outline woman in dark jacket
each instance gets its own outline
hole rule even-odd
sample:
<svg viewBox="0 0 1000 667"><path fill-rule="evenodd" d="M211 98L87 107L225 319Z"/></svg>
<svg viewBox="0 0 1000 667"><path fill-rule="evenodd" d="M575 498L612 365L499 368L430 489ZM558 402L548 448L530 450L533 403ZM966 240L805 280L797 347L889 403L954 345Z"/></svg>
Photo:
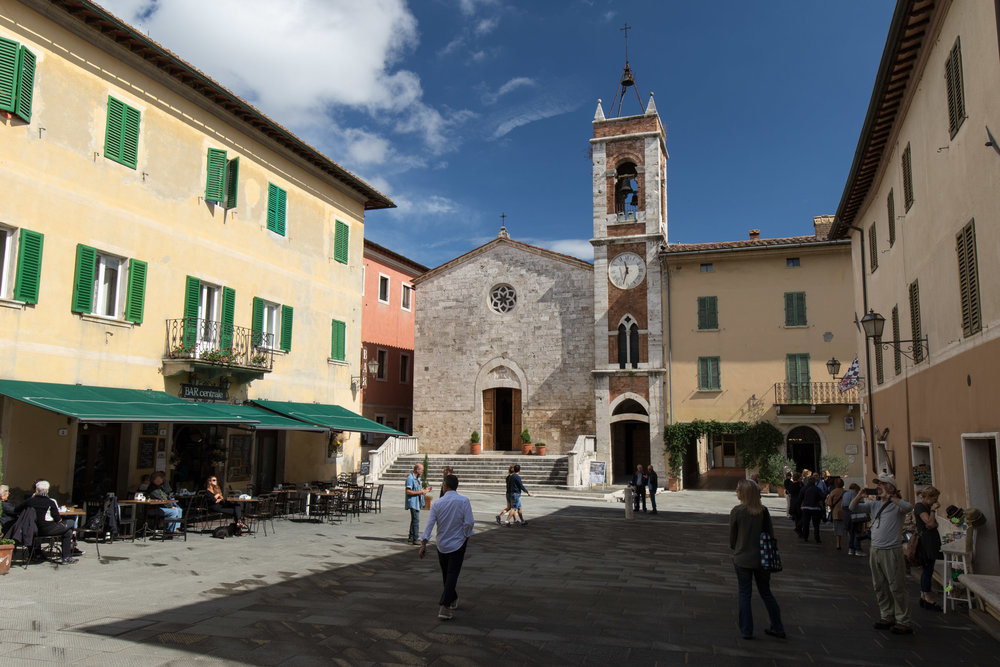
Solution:
<svg viewBox="0 0 1000 667"><path fill-rule="evenodd" d="M914 514L916 518L916 527L920 542L918 546L923 556L923 567L920 582L921 597L920 607L934 611L942 611L942 607L936 602L931 592L931 587L936 559L941 558L941 540L935 513L940 506L939 501L940 491L932 486L927 486L920 493L921 501L914 505Z"/></svg>
<svg viewBox="0 0 1000 667"><path fill-rule="evenodd" d="M751 480L743 479L738 482L737 494L740 504L732 509L729 522L730 532L730 546L733 551L733 562L738 582L738 619L741 634L744 639L753 639L752 596L752 587L754 580L769 615L770 627L765 629L765 634L780 638L785 637L779 606L770 589L770 572L761 568L760 547L760 536L763 531L773 535L773 526L767 509L761 504L759 488Z"/></svg>
<svg viewBox="0 0 1000 667"><path fill-rule="evenodd" d="M240 503L236 502L227 501L217 480L217 476L213 475L206 480L206 492L208 496L208 509L216 513L229 515L233 517L234 523L240 527L240 529L246 531L248 528L242 519L242 507Z"/></svg>
<svg viewBox="0 0 1000 667"><path fill-rule="evenodd" d="M801 536L802 532L801 521L801 497L800 497L803 486L800 473L797 472L792 475L791 481L786 482L786 495L789 499L789 512L794 522L796 533Z"/></svg>

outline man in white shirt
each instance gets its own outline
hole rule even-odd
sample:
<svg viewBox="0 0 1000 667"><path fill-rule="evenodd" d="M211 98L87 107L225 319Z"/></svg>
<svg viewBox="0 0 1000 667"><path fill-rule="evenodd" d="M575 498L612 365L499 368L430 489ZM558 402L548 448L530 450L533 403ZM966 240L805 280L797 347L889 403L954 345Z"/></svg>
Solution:
<svg viewBox="0 0 1000 667"><path fill-rule="evenodd" d="M455 475L447 475L444 479L444 495L432 504L429 518L421 538L421 546L418 554L421 559L426 556L427 544L433 527L437 525L437 549L444 587L440 600L439 619L446 620L453 618L452 610L458 608L457 582L463 562L468 538L473 534L474 518L469 499L457 493L459 481Z"/></svg>

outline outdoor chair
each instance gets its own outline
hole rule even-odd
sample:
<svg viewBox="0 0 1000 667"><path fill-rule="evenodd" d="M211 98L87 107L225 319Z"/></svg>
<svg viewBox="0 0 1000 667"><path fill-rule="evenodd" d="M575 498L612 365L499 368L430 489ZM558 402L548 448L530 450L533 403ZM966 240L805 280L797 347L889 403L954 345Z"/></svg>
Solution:
<svg viewBox="0 0 1000 667"><path fill-rule="evenodd" d="M343 507L342 511L345 516L352 516L360 517L362 502L362 494L363 490L359 487L350 487L345 490L343 501Z"/></svg>
<svg viewBox="0 0 1000 667"><path fill-rule="evenodd" d="M265 537L267 536L267 523L270 522L272 532L274 532L274 522L275 510L278 497L286 494L267 494L259 496L259 502L251 504L247 512L244 516L248 523L252 535L256 537L256 529L257 525L262 525Z"/></svg>

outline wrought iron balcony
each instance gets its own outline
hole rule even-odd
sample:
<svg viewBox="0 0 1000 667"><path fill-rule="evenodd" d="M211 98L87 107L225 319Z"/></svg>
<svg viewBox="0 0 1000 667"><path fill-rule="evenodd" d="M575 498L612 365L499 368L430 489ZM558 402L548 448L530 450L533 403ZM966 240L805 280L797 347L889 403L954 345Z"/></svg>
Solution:
<svg viewBox="0 0 1000 667"><path fill-rule="evenodd" d="M245 368L261 371L271 371L273 367L273 349L274 335L246 328L203 319L182 318L166 320L166 359L177 360L190 360L213 365Z"/></svg>
<svg viewBox="0 0 1000 667"><path fill-rule="evenodd" d="M842 393L839 391L839 382L808 382L796 383L780 382L774 384L775 405L848 405L860 403L860 396L858 387L853 387Z"/></svg>

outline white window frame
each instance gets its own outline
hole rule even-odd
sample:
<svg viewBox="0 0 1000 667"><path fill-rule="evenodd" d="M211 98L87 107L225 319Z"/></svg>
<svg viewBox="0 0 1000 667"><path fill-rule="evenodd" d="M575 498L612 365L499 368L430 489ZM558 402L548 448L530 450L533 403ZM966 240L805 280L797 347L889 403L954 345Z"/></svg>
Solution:
<svg viewBox="0 0 1000 667"><path fill-rule="evenodd" d="M408 284L404 283L401 286L401 309L408 312L412 311L412 286Z"/></svg>
<svg viewBox="0 0 1000 667"><path fill-rule="evenodd" d="M280 351L281 314L282 310L281 304L276 303L261 299L263 318L262 328L263 340L267 341L267 335L272 334L271 338L272 344L270 349Z"/></svg>
<svg viewBox="0 0 1000 667"><path fill-rule="evenodd" d="M198 319L202 322L202 326L198 327L198 352L205 352L218 348L221 341L216 339L222 327L216 327L211 323L220 321L221 310L222 288L223 287L202 281L200 287Z"/></svg>
<svg viewBox="0 0 1000 667"><path fill-rule="evenodd" d="M376 349L376 359L378 362L378 369L376 375L376 381L385 382L387 381L387 370L389 355L387 350L379 348L380 349Z"/></svg>
<svg viewBox="0 0 1000 667"><path fill-rule="evenodd" d="M126 278L128 264L127 259L110 254L97 251L94 278L91 309L91 314L101 317L117 319L123 319L125 303L123 286L127 285ZM108 304L108 295L103 288L105 275L113 264L116 272L113 297L114 303Z"/></svg>
<svg viewBox="0 0 1000 667"><path fill-rule="evenodd" d="M379 303L388 304L390 303L391 284L391 278L387 275L379 272L378 299ZM382 296L382 284L383 278L385 281L385 297Z"/></svg>
<svg viewBox="0 0 1000 667"><path fill-rule="evenodd" d="M5 237L0 241L0 248L3 254L0 258L0 298L9 300L13 298L13 289L17 260L17 250L18 228L0 225L0 231Z"/></svg>
<svg viewBox="0 0 1000 667"><path fill-rule="evenodd" d="M405 353L401 353L400 358L400 366L399 383L405 385L410 383L410 355Z"/></svg>

